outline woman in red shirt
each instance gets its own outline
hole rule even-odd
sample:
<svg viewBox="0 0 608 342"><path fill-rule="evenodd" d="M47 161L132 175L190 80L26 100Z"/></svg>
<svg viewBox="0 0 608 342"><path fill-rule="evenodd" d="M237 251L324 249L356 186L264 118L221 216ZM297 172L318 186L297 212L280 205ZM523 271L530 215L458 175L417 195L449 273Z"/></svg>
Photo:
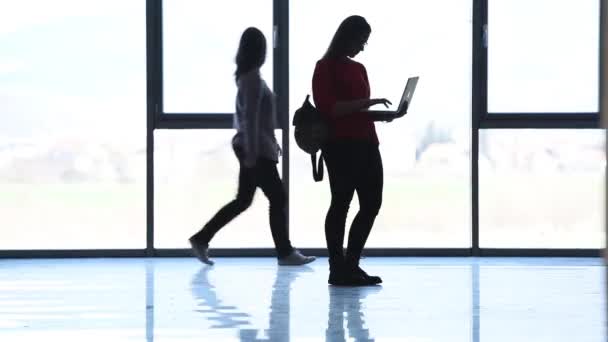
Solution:
<svg viewBox="0 0 608 342"><path fill-rule="evenodd" d="M365 66L351 59L363 51L371 32L371 27L362 16L350 16L343 21L337 30L324 57L316 63L313 79L313 96L317 108L327 116L330 128L330 139L322 151L328 170L331 192L331 204L326 217L325 230L329 256L330 272L328 283L334 285L374 285L382 282L380 277L369 275L359 267L359 261L365 244L382 203L383 177L382 159L378 147L379 143L375 128L374 121L391 121L392 116L372 114L366 110L375 104L391 104L387 99L370 99L370 87ZM358 197L360 209L353 221L349 233L346 256L343 252L346 216L355 191Z"/></svg>

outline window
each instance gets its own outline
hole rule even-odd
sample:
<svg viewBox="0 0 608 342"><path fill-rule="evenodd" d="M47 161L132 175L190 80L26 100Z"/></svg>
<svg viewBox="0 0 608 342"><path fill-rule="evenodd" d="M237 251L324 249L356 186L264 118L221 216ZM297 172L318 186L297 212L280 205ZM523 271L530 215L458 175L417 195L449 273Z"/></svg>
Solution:
<svg viewBox="0 0 608 342"><path fill-rule="evenodd" d="M480 136L479 173L480 177L480 246L488 248L603 248L605 239L604 230L604 180L605 176L604 133L600 130L482 130Z"/></svg>
<svg viewBox="0 0 608 342"><path fill-rule="evenodd" d="M188 238L195 233L223 206L234 199L237 191L239 166L231 148L231 139L235 132L228 130L155 130L155 248L188 248ZM262 191L258 188L252 206L239 216L215 236L212 243L212 248L236 248L273 247L269 224L268 202ZM276 131L277 140L281 139L280 131ZM279 172L282 164L277 164Z"/></svg>
<svg viewBox="0 0 608 342"><path fill-rule="evenodd" d="M145 137L146 71L145 1L94 0L85 2L67 1L25 1L0 1L0 88L0 101L2 105L2 123L0 127L0 231L0 249L72 249L145 248L145 211L146 141Z"/></svg>
<svg viewBox="0 0 608 342"><path fill-rule="evenodd" d="M272 88L273 42L273 2L269 0L260 1L234 0L215 1L211 6L208 2L194 0L181 0L177 1L163 1L164 113L233 113L236 88L233 75L235 70L235 58L242 32L249 26L255 26L263 32L267 40L267 58L262 73L270 88Z"/></svg>
<svg viewBox="0 0 608 342"><path fill-rule="evenodd" d="M599 0L490 0L488 6L488 113L516 113L521 112L532 113L589 112L594 113L598 111L599 40Z"/></svg>

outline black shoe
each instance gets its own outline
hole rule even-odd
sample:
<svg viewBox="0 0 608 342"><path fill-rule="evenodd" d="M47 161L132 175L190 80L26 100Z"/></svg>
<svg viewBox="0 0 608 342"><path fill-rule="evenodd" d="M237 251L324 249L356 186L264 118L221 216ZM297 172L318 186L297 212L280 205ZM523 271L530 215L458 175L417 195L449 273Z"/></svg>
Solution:
<svg viewBox="0 0 608 342"><path fill-rule="evenodd" d="M347 254L345 257L345 262L346 268L357 275L363 277L367 281L375 285L382 283L382 279L377 276L371 276L366 273L359 265L360 256L351 255Z"/></svg>
<svg viewBox="0 0 608 342"><path fill-rule="evenodd" d="M330 272L328 283L334 286L369 286L376 285L379 284L374 282L370 279L368 279L359 274L350 272Z"/></svg>
<svg viewBox="0 0 608 342"><path fill-rule="evenodd" d="M378 276L376 276L368 275L361 267L357 266L355 270L355 272L356 272L374 284L374 285L382 283L382 279Z"/></svg>
<svg viewBox="0 0 608 342"><path fill-rule="evenodd" d="M329 262L329 270L330 270L329 274L328 283L332 285L336 285L343 282L343 276L344 260L342 256L334 258L330 257Z"/></svg>
<svg viewBox="0 0 608 342"><path fill-rule="evenodd" d="M367 286L379 284L371 279L367 278L362 274L351 267L348 266L348 264L341 260L336 261L330 261L330 272L328 282L330 285L339 286Z"/></svg>

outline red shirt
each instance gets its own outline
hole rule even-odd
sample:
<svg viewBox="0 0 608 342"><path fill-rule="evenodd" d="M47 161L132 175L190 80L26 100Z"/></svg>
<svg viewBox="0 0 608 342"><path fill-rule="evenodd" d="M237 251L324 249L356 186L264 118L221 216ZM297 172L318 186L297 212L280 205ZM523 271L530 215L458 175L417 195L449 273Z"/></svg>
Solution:
<svg viewBox="0 0 608 342"><path fill-rule="evenodd" d="M348 59L322 59L317 62L313 77L313 96L315 104L320 111L328 116L330 128L330 141L348 140L367 141L378 144L378 140L374 122L369 114L365 112L354 113L339 117L334 116L330 114L336 102L364 99L370 99L370 87L366 69L362 64Z"/></svg>

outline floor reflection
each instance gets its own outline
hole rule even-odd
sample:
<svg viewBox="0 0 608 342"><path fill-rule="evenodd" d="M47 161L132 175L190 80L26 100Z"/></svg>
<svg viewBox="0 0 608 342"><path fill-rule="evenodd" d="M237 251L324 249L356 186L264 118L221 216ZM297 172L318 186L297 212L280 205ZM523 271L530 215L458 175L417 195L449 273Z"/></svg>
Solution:
<svg viewBox="0 0 608 342"><path fill-rule="evenodd" d="M138 342L235 341L274 341L278 342L309 341L341 342L352 341L397 341L508 342L512 341L591 342L606 341L605 310L606 305L604 267L600 259L471 259L377 258L366 260L366 267L387 279L382 287L338 288L326 286L327 266L323 262L304 267L277 267L274 260L262 258L227 258L220 266L204 267L190 259L157 259L87 260L25 260L0 262L0 341L18 342L43 340L60 341L134 341Z"/></svg>
<svg viewBox="0 0 608 342"><path fill-rule="evenodd" d="M218 297L215 287L209 280L209 274L214 271L214 266L203 266L193 277L191 283L191 290L198 307L195 311L205 315L206 319L212 322L211 329L234 329L239 341L246 342L255 342L270 341L277 342L290 341L290 300L292 285L299 277L307 273L314 273L313 269L307 266L299 267L277 267L275 279L271 292L271 304L269 309L268 330L252 329L245 328L252 323L248 320L249 314L242 311L236 306ZM369 296L382 290L382 286L358 287L328 287L329 297L329 303L327 325L325 332L326 342L340 342L354 339L355 341L368 342L374 341L365 325L363 310L363 301ZM268 337L259 337L262 334Z"/></svg>
<svg viewBox="0 0 608 342"><path fill-rule="evenodd" d="M370 335L370 330L365 328L364 311L364 300L369 296L382 290L382 286L371 286L367 287L328 287L329 291L329 301L328 320L326 332L326 342L345 342L354 338L357 342L371 342L376 341Z"/></svg>

